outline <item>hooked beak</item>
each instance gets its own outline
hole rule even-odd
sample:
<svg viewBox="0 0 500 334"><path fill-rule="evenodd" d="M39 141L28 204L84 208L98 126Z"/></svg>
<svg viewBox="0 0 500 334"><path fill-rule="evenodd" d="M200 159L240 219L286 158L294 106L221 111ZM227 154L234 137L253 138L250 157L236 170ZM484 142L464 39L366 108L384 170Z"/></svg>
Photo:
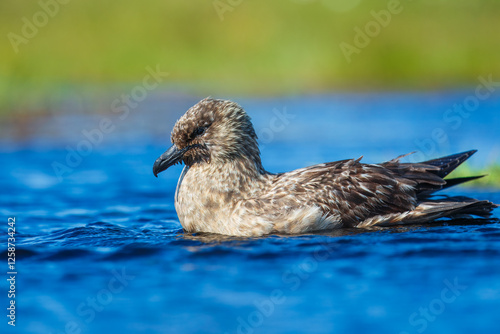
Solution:
<svg viewBox="0 0 500 334"><path fill-rule="evenodd" d="M169 149L162 154L155 162L153 166L153 172L156 177L161 172L167 169L171 166L181 162L184 154L189 148L185 148L180 150L175 146L177 145L172 145Z"/></svg>

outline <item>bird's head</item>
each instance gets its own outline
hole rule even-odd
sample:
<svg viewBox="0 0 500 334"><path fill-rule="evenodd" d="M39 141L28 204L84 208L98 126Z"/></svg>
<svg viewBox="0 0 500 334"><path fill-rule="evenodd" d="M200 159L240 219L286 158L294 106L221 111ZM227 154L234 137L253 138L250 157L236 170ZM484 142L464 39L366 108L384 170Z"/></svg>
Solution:
<svg viewBox="0 0 500 334"><path fill-rule="evenodd" d="M188 110L176 123L171 134L171 140L173 145L156 160L153 167L154 176L175 164L183 162L189 167L195 164L222 164L236 160L242 160L260 170L262 168L257 141L257 137L249 117L243 109L236 103L226 100L220 100L208 98L202 100Z"/></svg>

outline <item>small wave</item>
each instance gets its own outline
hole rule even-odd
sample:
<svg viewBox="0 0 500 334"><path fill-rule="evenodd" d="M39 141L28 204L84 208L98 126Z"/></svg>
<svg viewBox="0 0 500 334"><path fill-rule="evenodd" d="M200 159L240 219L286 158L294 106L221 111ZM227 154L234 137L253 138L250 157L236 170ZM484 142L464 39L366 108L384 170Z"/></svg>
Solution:
<svg viewBox="0 0 500 334"><path fill-rule="evenodd" d="M139 242L155 244L159 242L164 242L166 238L175 236L180 231L177 229L165 228L149 225L147 229L142 226L129 227L100 221L90 223L84 226L56 230L46 234L21 239L20 244L27 247L29 246L66 247L74 248L89 247L120 247L129 244Z"/></svg>

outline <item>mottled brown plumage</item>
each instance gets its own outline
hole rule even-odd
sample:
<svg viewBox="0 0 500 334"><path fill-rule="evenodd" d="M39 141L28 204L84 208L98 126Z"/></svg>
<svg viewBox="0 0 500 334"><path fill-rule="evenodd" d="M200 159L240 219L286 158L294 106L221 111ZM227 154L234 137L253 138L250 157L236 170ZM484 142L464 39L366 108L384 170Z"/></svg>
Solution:
<svg viewBox="0 0 500 334"><path fill-rule="evenodd" d="M285 234L295 234L344 227L358 227L381 226L430 222L438 218L465 215L489 216L491 211L497 206L491 202L465 198L433 199L429 197L435 191L476 178L442 179L476 151L471 151L421 163L400 163L399 158L380 164L363 164L357 159L320 164L281 174L272 174L265 171L262 165L255 132L247 113L235 102L206 98L191 108L176 122L171 136L173 146L156 160L153 170L155 175L181 160L186 165L177 185L175 205L182 226L189 232L208 232L239 236L256 236L274 233Z"/></svg>

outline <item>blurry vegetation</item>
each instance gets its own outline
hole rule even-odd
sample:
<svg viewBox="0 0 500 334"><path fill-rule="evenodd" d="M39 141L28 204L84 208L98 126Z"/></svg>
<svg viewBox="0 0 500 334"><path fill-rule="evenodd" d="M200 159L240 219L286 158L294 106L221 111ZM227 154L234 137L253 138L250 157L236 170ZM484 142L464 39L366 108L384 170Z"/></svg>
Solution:
<svg viewBox="0 0 500 334"><path fill-rule="evenodd" d="M167 86L206 95L231 94L291 94L334 90L401 89L428 89L461 87L476 82L477 76L490 74L500 78L500 43L498 37L500 25L500 0L401 0L402 12L391 16L389 24L370 40L369 44L352 55L349 64L339 46L342 42L354 45L355 28L365 29L367 23L374 20L371 11L387 10L389 1L370 0L352 1L355 7L344 12L340 11L347 2L343 0L230 0L179 1L155 0L143 2L129 0L115 1L105 0L65 1L54 8L55 0L28 1L4 0L0 3L0 35L4 36L0 46L0 112L42 109L48 100L75 93L98 94L118 84L140 82L146 73L145 66L158 66L169 74ZM21 36L25 18L32 23L36 14L43 10L41 3L52 4L51 11L58 11L24 44L19 44L17 54L9 39L9 32Z"/></svg>

